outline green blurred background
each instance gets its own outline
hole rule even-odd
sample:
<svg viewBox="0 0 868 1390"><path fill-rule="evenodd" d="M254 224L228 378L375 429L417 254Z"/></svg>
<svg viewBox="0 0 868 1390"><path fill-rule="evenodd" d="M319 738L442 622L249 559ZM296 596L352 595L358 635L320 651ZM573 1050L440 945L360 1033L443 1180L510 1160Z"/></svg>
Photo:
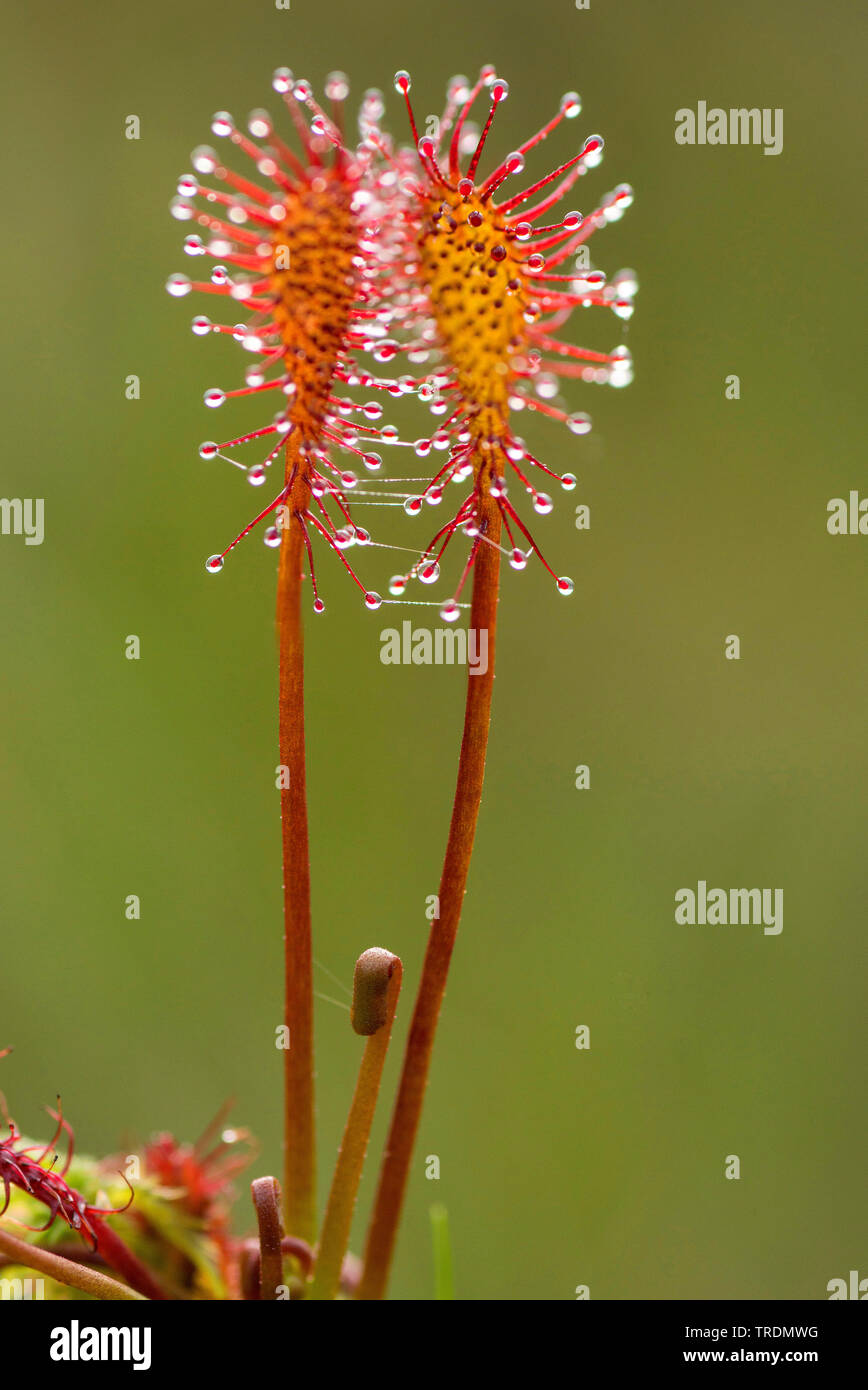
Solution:
<svg viewBox="0 0 868 1390"><path fill-rule="evenodd" d="M319 84L331 68L388 91L391 126L405 132L391 74L406 65L421 115L440 111L446 78L493 61L512 87L495 129L497 154L515 147L576 87L585 107L531 168L542 173L594 130L606 136L606 161L579 186L578 207L625 179L636 187L635 207L591 244L601 268L636 267L642 289L629 327L599 309L576 316L573 339L604 350L626 341L637 363L629 391L568 384L569 406L594 415L587 441L541 419L520 422L531 449L580 481L534 529L557 571L575 576L575 596L562 600L537 565L505 574L492 743L476 852L392 1282L397 1298L433 1296L428 1206L448 1206L461 1299L571 1299L580 1283L596 1298L825 1298L828 1280L866 1266L864 1178L865 539L826 534L826 501L866 484L853 401L862 390L860 151L865 16L853 4L593 2L583 13L569 0L346 4L342 1L154 3L8 11L3 495L46 498L45 544L3 536L2 1037L17 1047L1 1078L18 1122L33 1131L58 1090L84 1149L102 1153L163 1127L192 1139L228 1094L262 1143L259 1171L279 1171L281 938L272 553L252 538L213 580L203 566L257 510L241 475L197 458L199 440L252 429L265 418L255 404L204 410L203 389L238 385L246 358L231 342L191 337L189 319L214 305L163 294L167 273L192 270L166 206L215 109L276 105L269 74L282 63ZM379 635L403 610L366 614L336 564L319 559L328 613L308 623L309 772L318 989L338 998L360 950L377 943L401 953L407 976L397 1035L403 1040L425 941L424 896L435 893L453 788L464 688L457 669L381 666ZM321 1182L325 1189L360 1054L345 1011L322 999L317 1015ZM675 925L674 892L702 878L714 885L784 887L784 932ZM784 108L784 152L675 145L674 111L698 103ZM393 1048L374 1141L379 1152L401 1054ZM360 555L375 588L392 572L386 551ZM428 416L411 404L399 419L411 436L425 432ZM591 532L574 530L575 503L591 505ZM124 897L141 895L141 921L125 921ZM724 1180L725 1155L741 1156L741 1181ZM742 660L723 660L728 633L741 636ZM591 790L574 789L576 764L591 765ZM124 139L125 116L141 116L141 140ZM728 373L741 376L741 401L724 399ZM128 373L141 376L141 400L123 398ZM425 1181L427 1154L440 1156L441 1181ZM125 660L124 638L141 637L141 660ZM591 1026L591 1051L574 1048L579 1023ZM411 545L425 522L395 528ZM370 1207L372 1162L359 1208Z"/></svg>

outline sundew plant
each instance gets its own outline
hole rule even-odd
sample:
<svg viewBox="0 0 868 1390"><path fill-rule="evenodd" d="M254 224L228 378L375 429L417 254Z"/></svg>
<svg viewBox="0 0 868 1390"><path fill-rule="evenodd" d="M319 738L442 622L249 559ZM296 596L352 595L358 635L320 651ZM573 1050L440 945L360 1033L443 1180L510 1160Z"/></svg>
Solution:
<svg viewBox="0 0 868 1390"><path fill-rule="evenodd" d="M280 778L284 947L283 1084L284 1158L282 1175L253 1178L250 1235L231 1220L239 1173L255 1161L255 1143L221 1114L195 1144L158 1133L137 1162L76 1157L72 1129L58 1102L47 1142L23 1136L7 1113L0 1151L0 1255L6 1267L39 1270L54 1297L239 1300L385 1299L450 964L467 884L482 793L492 701L501 561L519 571L538 562L557 593L569 599L575 586L538 547L530 522L553 509L552 490L575 488L575 473L558 474L530 450L519 432L522 414L539 414L581 439L592 425L574 394L593 385L626 386L633 369L625 346L583 347L572 339L577 309L608 310L604 337L632 314L637 281L629 269L608 277L590 261L588 242L629 207L633 193L626 183L595 197L583 215L568 198L601 163L604 141L597 133L570 139L582 106L575 91L563 96L550 120L512 151L494 153L497 111L510 95L507 82L486 66L475 80L452 77L441 117L420 136L408 72L397 72L393 85L404 107L399 140L385 131L383 93L365 91L350 136L347 77L332 72L320 101L309 82L280 67L272 78L281 113L255 110L243 124L221 110L210 123L214 143L197 146L172 203L172 214L189 227L183 248L204 272L169 276L170 296L197 299L194 336L231 335L249 361L239 385L205 390L205 406L236 422L240 408L259 411L227 438L205 440L198 452L208 468L238 470L265 501L232 541L205 561L208 574L219 575L237 544L256 531L276 554L277 724ZM359 616L428 592L445 623L463 624L487 653L486 669L470 672L439 896L414 1003L364 1248L349 1253L350 1230L402 983L402 961L384 945L362 951L353 974L352 1028L366 1041L329 1193L321 1204L316 1191L313 944L306 775L304 625L321 614L338 575L359 589ZM401 515L410 567L392 577L385 601L365 578L380 541L357 517L369 500L390 501ZM431 433L405 440L388 417L392 401L414 397ZM525 172L544 141L555 151L547 172ZM435 1213L435 1245L447 1250L443 1212ZM444 1255L437 1296L451 1296ZM424 527L441 506L448 519Z"/></svg>

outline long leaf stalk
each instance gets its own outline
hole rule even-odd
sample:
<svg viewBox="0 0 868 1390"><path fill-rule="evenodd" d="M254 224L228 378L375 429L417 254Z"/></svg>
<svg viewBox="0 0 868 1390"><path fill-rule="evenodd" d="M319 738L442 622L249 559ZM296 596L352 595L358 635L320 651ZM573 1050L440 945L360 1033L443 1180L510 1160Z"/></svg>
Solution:
<svg viewBox="0 0 868 1390"><path fill-rule="evenodd" d="M464 898L483 786L494 677L495 638L499 585L500 553L500 513L492 498L486 496L480 504L481 526L473 572L470 627L478 633L487 632L488 663L485 673L475 674L468 670L466 706L455 796L439 892L439 916L432 921L423 969L404 1057L403 1067L381 1169L375 1205L368 1233L359 1298L367 1301L384 1298L428 1079L434 1040Z"/></svg>
<svg viewBox="0 0 868 1390"><path fill-rule="evenodd" d="M281 802L285 965L284 1138L284 1217L287 1233L313 1244L316 1231L316 1202L312 956L311 927L309 840L306 794L304 685L304 647L301 601L304 532L300 517L307 504L308 485L297 472L288 497L280 554L277 613L279 644L279 752L281 768Z"/></svg>
<svg viewBox="0 0 868 1390"><path fill-rule="evenodd" d="M383 949L373 948L359 958L355 969L352 1020L355 1031L367 1038L325 1214L313 1281L307 1296L314 1301L334 1299L338 1293L344 1257L347 1250L355 1205L401 985L402 965L398 957Z"/></svg>

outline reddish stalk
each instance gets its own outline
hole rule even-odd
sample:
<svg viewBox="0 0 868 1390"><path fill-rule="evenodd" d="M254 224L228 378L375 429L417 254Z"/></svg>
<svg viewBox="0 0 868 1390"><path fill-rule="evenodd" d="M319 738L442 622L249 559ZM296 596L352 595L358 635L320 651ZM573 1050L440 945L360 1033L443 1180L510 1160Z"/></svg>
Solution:
<svg viewBox="0 0 868 1390"><path fill-rule="evenodd" d="M275 1177L265 1176L254 1180L251 1187L253 1201L256 1212L259 1232L258 1298L263 1301L274 1301L283 1281L282 1234L280 1212L280 1187Z"/></svg>
<svg viewBox="0 0 868 1390"><path fill-rule="evenodd" d="M385 1295L417 1131L420 1122L435 1035L464 897L483 786L494 674L495 636L500 568L500 514L495 501L486 495L479 503L480 529L487 539L480 542L474 566L470 627L478 632L487 631L488 665L485 674L468 674L464 726L453 809L439 892L440 916L432 922L420 984L406 1048L401 1078L381 1168L378 1189L364 1256L364 1270L357 1298L376 1301Z"/></svg>
<svg viewBox="0 0 868 1390"><path fill-rule="evenodd" d="M301 600L304 530L298 512L303 512L307 502L307 483L297 474L289 493L280 554L277 613L279 641L279 755L288 785L281 788L285 969L285 999L284 1022L289 1032L284 1057L284 1219L288 1233L312 1244L316 1233L313 1001L309 848L306 796L303 635ZM287 472L291 468L288 449Z"/></svg>
<svg viewBox="0 0 868 1390"><path fill-rule="evenodd" d="M165 1300L167 1296L145 1265L138 1258L117 1233L104 1221L92 1216L92 1223L97 1236L99 1255L137 1291L149 1300Z"/></svg>

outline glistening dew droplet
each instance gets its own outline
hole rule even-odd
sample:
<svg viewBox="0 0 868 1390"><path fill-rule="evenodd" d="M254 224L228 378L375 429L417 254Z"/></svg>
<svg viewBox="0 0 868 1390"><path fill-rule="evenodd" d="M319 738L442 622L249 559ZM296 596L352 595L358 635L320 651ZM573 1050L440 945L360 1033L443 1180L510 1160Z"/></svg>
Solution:
<svg viewBox="0 0 868 1390"><path fill-rule="evenodd" d="M215 113L212 119L211 126L212 132L220 138L225 138L229 136L233 130L234 124L232 116L226 110Z"/></svg>
<svg viewBox="0 0 868 1390"><path fill-rule="evenodd" d="M192 287L192 283L188 277L177 273L169 276L166 285L167 292L173 297L183 297L190 293Z"/></svg>

